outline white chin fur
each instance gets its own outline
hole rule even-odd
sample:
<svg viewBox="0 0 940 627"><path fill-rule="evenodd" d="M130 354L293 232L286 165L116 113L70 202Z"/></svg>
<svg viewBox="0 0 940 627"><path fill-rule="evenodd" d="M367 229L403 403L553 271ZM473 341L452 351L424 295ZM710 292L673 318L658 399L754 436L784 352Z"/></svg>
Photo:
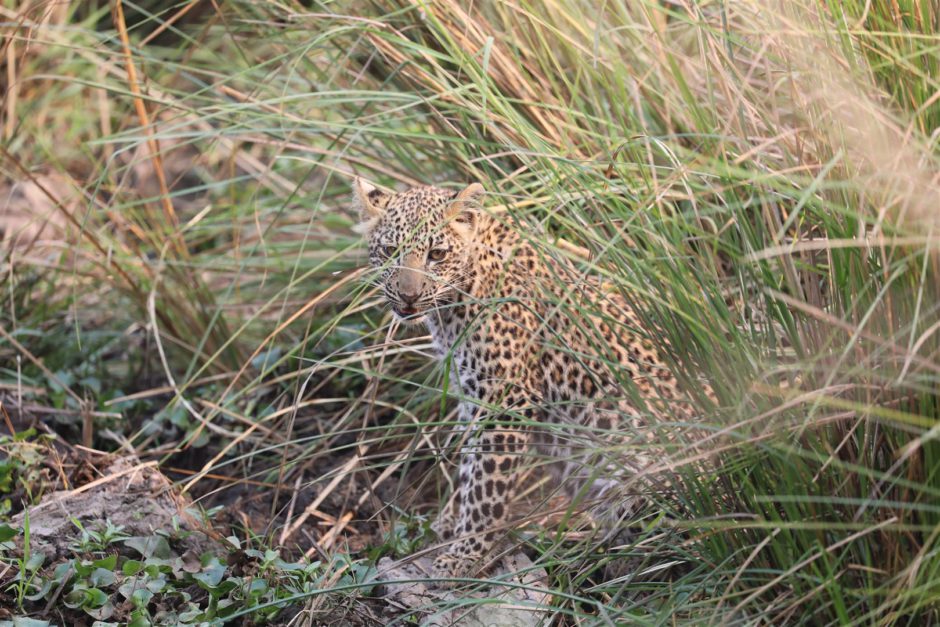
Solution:
<svg viewBox="0 0 940 627"><path fill-rule="evenodd" d="M416 326L424 323L426 318L426 314L416 315L418 316L413 315L405 317L399 314L393 310L392 312L396 319L403 324L409 326Z"/></svg>

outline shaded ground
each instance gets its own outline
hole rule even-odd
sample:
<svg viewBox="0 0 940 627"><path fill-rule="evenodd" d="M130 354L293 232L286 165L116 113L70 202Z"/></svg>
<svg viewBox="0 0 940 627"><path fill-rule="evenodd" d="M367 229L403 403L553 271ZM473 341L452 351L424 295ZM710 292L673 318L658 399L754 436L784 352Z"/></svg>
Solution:
<svg viewBox="0 0 940 627"><path fill-rule="evenodd" d="M518 547L506 549L487 577L509 585L479 586L454 592L426 582L437 539L393 512L421 503L423 479L435 469L419 463L397 475L353 470L350 457L318 458L296 476L304 479L278 491L276 485L258 481L231 481L212 476L198 484L198 505L159 470L157 460L143 461L132 455L106 455L68 444L52 435L52 427L33 413L17 411L16 399L6 396L2 405L20 419L6 421L0 446L5 462L15 467L16 501L36 503L12 516L7 527L17 534L0 549L0 608L0 620L26 615L57 624L91 625L94 620L122 621L147 620L155 624L191 624L213 618L226 619L225 607L213 613L206 608L228 604L232 612L246 605L244 595L233 594L257 578L269 596L253 598L254 605L334 587L354 586L345 594L316 595L271 607L269 612L234 619L236 624L319 624L320 620L338 620L343 624L369 624L405 619L427 625L537 625L543 618L539 607L548 601L546 570L536 567ZM178 465L202 463L213 449L176 457ZM380 556L375 570L355 563L351 556ZM193 475L168 463L179 475ZM256 535L258 543L238 541ZM282 547L279 553L264 547Z"/></svg>
<svg viewBox="0 0 940 627"><path fill-rule="evenodd" d="M274 519L269 515L276 491L252 486L250 491L209 491L205 502L224 504L213 521L158 469L157 461L142 461L132 455L105 455L63 443L37 415L16 411L15 400L5 396L0 402L6 422L0 433L0 487L7 496L6 507L18 510L0 530L0 620L26 615L61 625L91 625L94 620L180 625L221 619L239 624L282 624L302 614L308 621L338 615L352 625L357 614L367 614L368 586L347 598L307 600L309 593L332 585L355 584L369 575L342 554L318 560L326 549L314 517L298 527L302 546L309 540L318 549L308 561L297 548L275 551L276 542L252 542L253 527L275 529L285 520L283 507ZM342 490L320 499L319 516L347 522L333 537L330 545L346 544L346 532L364 544L373 540L368 522L326 513L341 510ZM299 514L318 494L313 490L297 490L294 506ZM228 618L241 609L262 608L235 619Z"/></svg>

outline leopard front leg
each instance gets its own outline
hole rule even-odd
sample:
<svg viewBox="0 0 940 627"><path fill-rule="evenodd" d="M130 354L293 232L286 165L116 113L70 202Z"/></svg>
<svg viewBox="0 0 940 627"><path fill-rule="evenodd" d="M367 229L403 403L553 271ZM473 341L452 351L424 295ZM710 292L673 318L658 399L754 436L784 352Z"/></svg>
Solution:
<svg viewBox="0 0 940 627"><path fill-rule="evenodd" d="M440 540L449 540L453 537L457 522L457 501L458 495L454 494L438 515L436 519L431 525L431 529Z"/></svg>
<svg viewBox="0 0 940 627"><path fill-rule="evenodd" d="M524 429L504 426L493 426L488 428L479 427L474 429L461 453L457 513L452 535L456 538L434 562L433 575L440 578L458 578L475 575L483 565L484 556L492 547L499 531L504 531L509 512L509 502L513 494L520 464L528 444L528 435Z"/></svg>

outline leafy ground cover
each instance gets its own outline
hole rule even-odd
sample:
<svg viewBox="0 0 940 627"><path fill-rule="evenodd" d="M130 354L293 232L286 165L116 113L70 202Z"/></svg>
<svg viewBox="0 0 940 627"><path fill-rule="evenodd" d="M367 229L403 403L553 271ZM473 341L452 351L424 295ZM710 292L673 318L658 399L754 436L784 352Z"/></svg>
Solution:
<svg viewBox="0 0 940 627"><path fill-rule="evenodd" d="M704 375L718 393L718 408L701 399L703 421L670 445L667 462L680 475L674 496L630 523L631 538L598 554L574 514L550 500L533 519L510 536L547 572L555 624L926 624L938 620L938 290L937 241L940 12L930 0L771 1L335 2L6 2L0 3L4 43L0 273L0 542L0 621L281 624L416 622L417 613L376 602L371 575L380 558L405 556L433 544L427 526L447 495L455 418L442 370L427 358L428 338L394 325L362 268L366 262L347 197L353 173L389 187L481 181L490 206L550 254L563 255L629 298L688 382ZM77 540L56 558L32 551L27 511L57 491L76 491L114 476L113 457L130 457L167 477L191 520L135 536L115 521L73 525ZM208 530L212 544L187 550L188 524Z"/></svg>

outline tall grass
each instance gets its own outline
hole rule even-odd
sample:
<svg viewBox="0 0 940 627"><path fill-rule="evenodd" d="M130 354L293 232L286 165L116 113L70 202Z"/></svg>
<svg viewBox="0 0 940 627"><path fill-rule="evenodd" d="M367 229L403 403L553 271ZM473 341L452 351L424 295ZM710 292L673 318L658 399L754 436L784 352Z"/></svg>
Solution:
<svg viewBox="0 0 940 627"><path fill-rule="evenodd" d="M454 421L424 339L397 332L357 268L366 263L347 200L353 172L390 186L480 180L489 191L489 206L551 253L567 256L632 302L688 383L707 378L720 398L717 409L704 400L695 439L673 443L667 463L682 470L676 504L621 550L641 564L680 560L679 572L604 580L570 537L549 528L523 535L550 566L558 617L606 616L612 622L916 624L937 619L938 371L937 239L940 12L931 1L861 2L520 1L468 3L442 2L227 3L186 26L173 17L185 7L132 6L136 22L83 3L3 5L8 57L16 89L7 90L3 173L18 182L57 172L71 188L46 189L52 212L68 211L74 224L66 239L3 252L0 377L56 392L57 385L23 354L17 371L13 337L80 397L94 387L100 401L168 384L147 409L117 402L129 419L118 428L141 455L189 451L213 443L184 488L204 495L205 473L264 481L287 495L296 481L312 494L345 482L394 488L405 508L432 513L434 490L407 491L413 465L428 488L442 479L432 463L436 429ZM311 541L283 518L287 496L273 501L267 540L308 550ZM389 529L396 510L378 507L377 519Z"/></svg>

